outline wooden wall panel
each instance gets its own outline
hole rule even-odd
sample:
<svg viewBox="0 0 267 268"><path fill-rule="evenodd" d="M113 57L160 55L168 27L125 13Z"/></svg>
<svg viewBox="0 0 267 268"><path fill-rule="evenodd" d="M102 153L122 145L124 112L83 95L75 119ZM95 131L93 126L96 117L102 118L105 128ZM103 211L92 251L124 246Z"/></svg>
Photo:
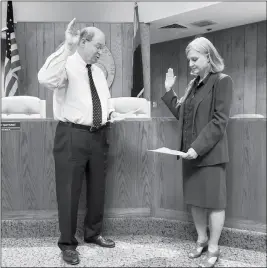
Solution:
<svg viewBox="0 0 267 268"><path fill-rule="evenodd" d="M140 29L141 39L142 51L145 51L145 53L142 53L143 66L144 78L144 85L145 91L144 98L145 98L150 101L151 99L151 87L150 68L150 34L149 25L147 24L142 23L141 25L140 23Z"/></svg>
<svg viewBox="0 0 267 268"><path fill-rule="evenodd" d="M93 23L93 26L99 28L105 35L106 42L106 46L110 49L111 39L111 25L107 23Z"/></svg>
<svg viewBox="0 0 267 268"><path fill-rule="evenodd" d="M246 182L246 198L244 198L244 207L246 212L244 216L247 220L253 218L255 221L262 222L266 219L266 205L261 201L266 200L266 133L266 124L260 124L255 120L251 120L251 122L245 124L244 131L244 156L245 160L244 171L244 179Z"/></svg>
<svg viewBox="0 0 267 268"><path fill-rule="evenodd" d="M133 42L133 38L132 40L133 34L133 24L130 24L126 23L122 25L122 37L123 42L122 49L122 64L123 62L122 68L122 72L123 78L122 76L123 81L122 86L122 96L124 97L129 96L127 97L131 96L132 78L132 62Z"/></svg>
<svg viewBox="0 0 267 268"><path fill-rule="evenodd" d="M41 122L35 121L25 121L21 123L21 131L3 132L2 135L2 174L4 188L2 189L3 203L3 209L17 210L38 209L56 209L57 207L55 189L55 180L54 161L52 153L56 121L45 121Z"/></svg>
<svg viewBox="0 0 267 268"><path fill-rule="evenodd" d="M231 120L228 127L229 149L231 162L228 166L227 173L227 192L228 198L227 217L232 218L238 218L246 220L252 219L259 222L263 222L266 221L266 213L265 202L262 201L266 199L266 120L261 120L249 119L247 120Z"/></svg>
<svg viewBox="0 0 267 268"><path fill-rule="evenodd" d="M43 24L38 23L36 26L37 40L36 47L38 52L37 57L37 73L43 65L44 63L44 47L45 41L44 34L45 30L44 29L45 25ZM38 83L38 92L37 96L41 97L39 98L42 99L46 99L46 95L47 90L43 86ZM53 46L53 51L50 53L53 53L54 49L54 44Z"/></svg>
<svg viewBox="0 0 267 268"><path fill-rule="evenodd" d="M174 75L176 75L178 79L177 70L177 59L174 58L177 57L177 51L176 42L174 41L172 42L170 42L166 43L165 48L162 52L162 67L163 85L161 88L161 96L162 96L166 93L164 85L166 74L169 68L172 68L174 72ZM167 117L174 117L165 104L161 101L161 110L162 116ZM177 93L178 91L178 87L176 83L174 89L175 91L175 88Z"/></svg>
<svg viewBox="0 0 267 268"><path fill-rule="evenodd" d="M90 27L94 26L94 23L92 22L77 22L77 27L81 30L86 27Z"/></svg>
<svg viewBox="0 0 267 268"><path fill-rule="evenodd" d="M111 129L110 134L110 140L111 140L109 156L109 166L107 174L107 189L106 205L109 209L111 207L122 208L134 208L145 207L149 208L151 203L151 184L149 175L148 154L147 150L150 139L149 132L149 123L139 121L130 123L120 122L116 123Z"/></svg>
<svg viewBox="0 0 267 268"><path fill-rule="evenodd" d="M120 24L111 24L111 34L113 37L111 40L111 52L113 56L116 68L116 73L111 89L111 93L112 97L118 97L122 96L123 88L123 72L122 61L123 63L122 56L122 47L123 43L122 36L122 25Z"/></svg>
<svg viewBox="0 0 267 268"><path fill-rule="evenodd" d="M20 171L20 159L19 157L21 148L20 147L20 132L13 132L11 136L9 132L1 132L1 138L2 142L1 143L2 150L1 157L1 173L2 183L1 187L2 191L1 195L2 199L2 210L12 210L15 208L20 208L20 205L23 198L21 195L21 180L19 175Z"/></svg>
<svg viewBox="0 0 267 268"><path fill-rule="evenodd" d="M231 76L234 82L234 92L233 96L234 104L232 108L233 115L234 114L239 114L244 112L244 58L245 52L244 54L245 34L245 28L243 27L237 27L232 30L232 72Z"/></svg>
<svg viewBox="0 0 267 268"><path fill-rule="evenodd" d="M231 48L232 38L231 31L227 31L227 30L223 32L223 37L222 44L223 42L222 56L224 60L225 66L225 73L230 74L232 73L232 46Z"/></svg>
<svg viewBox="0 0 267 268"><path fill-rule="evenodd" d="M244 73L244 113L256 113L256 96L257 92L256 77L257 52L257 24L250 24L245 26L245 44Z"/></svg>
<svg viewBox="0 0 267 268"><path fill-rule="evenodd" d="M204 35L203 36L210 40L210 42L214 43L214 41L216 38L216 32L212 32L208 33Z"/></svg>
<svg viewBox="0 0 267 268"><path fill-rule="evenodd" d="M24 179L22 182L22 192L24 204L22 205L25 207L29 206L30 209L36 209L44 204L41 203L41 201L44 197L46 191L42 186L47 185L47 182L44 183L45 180L44 175L44 166L39 164L44 162L45 155L44 152L44 134L45 132L42 124L32 124L28 123L22 125L21 138L21 152L20 156L21 166L19 177Z"/></svg>
<svg viewBox="0 0 267 268"><path fill-rule="evenodd" d="M62 23L55 23L54 28L55 30L54 35L55 49L56 51L58 47L63 41L64 43L65 37L65 31L68 24L69 23L60 22Z"/></svg>
<svg viewBox="0 0 267 268"><path fill-rule="evenodd" d="M48 56L52 54L55 50L54 31L54 24L52 23L38 23L37 26L37 46L38 56L37 60L38 62L37 67L38 65L37 70L39 71L41 67L42 67ZM43 86L38 83L39 87L39 98L43 100L46 100L46 117L51 118L53 118L53 91L47 89Z"/></svg>
<svg viewBox="0 0 267 268"><path fill-rule="evenodd" d="M257 53L257 75L256 80L257 90L256 111L257 113L266 115L266 100L267 102L266 95L266 41L267 43L266 36L266 21L265 21L258 23Z"/></svg>
<svg viewBox="0 0 267 268"><path fill-rule="evenodd" d="M138 134L137 140L139 140L136 156L137 162L137 175L136 179L135 186L137 190L137 196L139 200L139 207L147 207L151 209L152 205L153 193L152 182L153 176L152 172L154 163L152 158L150 157L150 153L146 150L154 148L153 139L151 135L153 127L153 121L148 121L146 122L142 122L140 130Z"/></svg>
<svg viewBox="0 0 267 268"><path fill-rule="evenodd" d="M177 60L179 56L179 42L176 41L170 42L167 44L166 43L167 49L165 50L170 52L168 53L167 54L164 50L163 52L163 56L165 60L162 62L163 70L164 75L163 76L165 80L165 76L168 70L168 68L172 68L177 80L179 79L178 68L178 64ZM178 83L175 83L174 87L173 85L173 90L178 94L179 94L178 89ZM164 91L163 92L164 94Z"/></svg>
<svg viewBox="0 0 267 268"><path fill-rule="evenodd" d="M44 168L43 181L41 182L41 186L40 190L47 193L42 195L41 203L44 208L49 209L57 209L56 189L55 186L55 167L54 158L52 157L53 153L54 139L56 128L57 123L53 121L48 121L43 125L42 129L44 134L43 133L44 142L43 144L44 146L42 151L44 152Z"/></svg>
<svg viewBox="0 0 267 268"><path fill-rule="evenodd" d="M186 76L188 77L185 77L187 81L187 86L188 84L188 83L195 77L191 75L191 70L189 66L189 62L187 58L187 56L185 50L187 46L194 38L185 38L183 43L184 45L184 55L186 62L186 66L187 70L186 71Z"/></svg>
<svg viewBox="0 0 267 268"><path fill-rule="evenodd" d="M219 31L218 31L216 35L216 37L213 43L213 44L216 48L219 54L223 57L224 43L224 39L225 31L223 30Z"/></svg>
<svg viewBox="0 0 267 268"><path fill-rule="evenodd" d="M149 173L149 168L147 148L150 141L149 132L149 124L142 122L132 122L128 124L124 122L117 122L110 130L110 140L112 141L110 144L107 178L106 193L106 208L150 208L151 200L151 183Z"/></svg>
<svg viewBox="0 0 267 268"><path fill-rule="evenodd" d="M179 45L178 64L178 68L177 79L176 83L178 84L178 93L179 93L178 97L181 98L185 93L188 83L187 77L188 67L188 61L187 59L185 50L187 45L188 45L188 38L180 40L177 42Z"/></svg>
<svg viewBox="0 0 267 268"><path fill-rule="evenodd" d="M26 88L27 92L24 92L28 95L33 96L38 96L38 86L37 75L38 71L37 66L37 54L38 56L37 47L37 24L35 23L25 23L25 37L27 41L26 46L26 82Z"/></svg>
<svg viewBox="0 0 267 268"><path fill-rule="evenodd" d="M225 68L224 73L228 74L232 77L234 84L233 104L231 110L231 116L242 113L258 113L266 116L266 21L235 27L219 31L208 33L203 35L213 42L223 58L225 63ZM156 59L151 59L151 80L157 79L157 81L164 80L165 72L163 69L161 74L153 70L157 68L158 64L165 64L164 61L168 61L168 57L173 53L169 48L170 44L174 42L178 42L179 52L178 57L176 58L178 66L178 79L177 81L179 94L183 95L185 89L188 83L192 78L185 54L185 47L195 37L188 37L161 43L151 45L151 57L155 55L154 51L162 50L162 58L158 55ZM159 102L158 108L152 108L152 115L165 117L169 116L161 105L160 95L155 101ZM155 95L153 91L156 91L158 87L151 87L151 94ZM155 74L161 76L161 79L154 76ZM163 84L157 86L163 88Z"/></svg>
<svg viewBox="0 0 267 268"><path fill-rule="evenodd" d="M128 188L128 184L130 186L132 182L131 179L132 179L129 172L131 169L131 163L130 159L133 152L131 148L123 138L127 138L126 134L128 131L123 128L123 124L119 123L116 127L116 129L113 129L111 138L111 142L113 139L112 137L116 137L115 139L119 141L113 148L111 143L111 148L110 154L112 158L110 165L115 164L113 168L113 181L112 188L114 192L113 197L115 197L113 201L113 207L125 208L128 206L132 207L131 201L132 199L132 194L130 188ZM134 135L130 135L132 139ZM112 202L106 202L110 204ZM131 139L126 139L128 141Z"/></svg>
<svg viewBox="0 0 267 268"><path fill-rule="evenodd" d="M229 74L233 73L232 72L232 36L231 29L226 29L228 30L224 30L216 32L215 31L214 45L223 59L224 60L225 68L224 73ZM235 103L233 100L233 104L230 111L230 116L234 115L233 114L234 104Z"/></svg>
<svg viewBox="0 0 267 268"><path fill-rule="evenodd" d="M27 41L25 37L25 23L17 23L15 29L16 39L18 47L19 54L21 66L26 66L26 45ZM22 68L19 72L18 89L19 94L22 95L26 95L27 89L26 85L24 81L26 81L26 68Z"/></svg>
<svg viewBox="0 0 267 268"><path fill-rule="evenodd" d="M162 94L163 92L163 88L165 79L163 75L165 73L163 69L162 68L162 53L161 46L159 45L155 45L151 51L151 66L153 66L153 68L151 68L151 101L152 99L151 115L154 117L160 117L163 103L161 99Z"/></svg>
<svg viewBox="0 0 267 268"><path fill-rule="evenodd" d="M244 182L244 173L245 169L244 164L245 159L244 158L244 123L241 121L236 121L235 124L229 121L228 130L229 140L228 138L229 148L236 148L229 151L229 157L231 160L231 165L227 165L227 170L228 178L235 178L233 179L227 179L227 194L228 195L227 200L227 215L234 215L237 217L242 218L244 213L243 200L243 195L246 191L246 182ZM231 137L238 137L237 141L231 138Z"/></svg>
<svg viewBox="0 0 267 268"><path fill-rule="evenodd" d="M157 194L158 198L158 208L170 209L175 210L183 210L184 205L183 198L183 184L181 174L181 161L177 161L176 156L170 155L159 154L157 157L157 162L156 173L158 176ZM173 149L177 149L176 145L177 143L177 135L174 134L178 132L177 121L158 121L157 124L157 133L155 134L157 138L155 148L166 147Z"/></svg>

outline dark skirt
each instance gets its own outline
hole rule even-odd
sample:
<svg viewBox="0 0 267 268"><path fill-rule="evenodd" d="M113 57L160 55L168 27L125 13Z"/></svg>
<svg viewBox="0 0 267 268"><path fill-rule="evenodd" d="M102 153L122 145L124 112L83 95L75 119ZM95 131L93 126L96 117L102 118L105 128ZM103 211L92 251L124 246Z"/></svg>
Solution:
<svg viewBox="0 0 267 268"><path fill-rule="evenodd" d="M186 204L204 208L219 209L226 209L226 168L225 163L211 166L207 166L199 167L192 165L189 160L182 160L183 176L183 184L184 200Z"/></svg>

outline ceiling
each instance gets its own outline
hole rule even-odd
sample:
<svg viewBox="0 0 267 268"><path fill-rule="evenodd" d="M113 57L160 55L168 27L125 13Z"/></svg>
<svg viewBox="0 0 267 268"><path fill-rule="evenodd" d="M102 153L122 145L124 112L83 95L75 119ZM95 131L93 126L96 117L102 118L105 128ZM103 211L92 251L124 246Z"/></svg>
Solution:
<svg viewBox="0 0 267 268"><path fill-rule="evenodd" d="M211 32L223 29L255 22L259 21L266 20L266 1L256 2L167 2L145 1L138 0L140 22L150 23L150 39L151 43L155 43L201 34L207 32L207 28L211 28ZM69 1L63 2L47 0L42 2L26 1L13 1L14 15L15 21L22 22L56 22L69 21L76 17L78 22L89 21L110 23L133 22L134 1L111 1L107 0L103 1ZM211 20L218 24L206 27L198 27L191 25L194 21ZM6 2L1 2L2 12L1 28L4 29L6 16ZM161 27L175 23L187 27L186 29L158 29Z"/></svg>
<svg viewBox="0 0 267 268"><path fill-rule="evenodd" d="M150 43L157 43L166 41L204 33L209 29L210 32L220 30L237 26L256 22L266 20L266 2L211 2L211 4L191 10L186 10L177 14L148 21L150 24ZM213 25L204 27L198 27L190 24L201 20L210 20L217 23ZM159 29L161 27L172 24L178 24L187 27L186 29ZM173 9L173 3L169 2L164 4L167 6L165 8ZM179 4L184 4L180 2Z"/></svg>

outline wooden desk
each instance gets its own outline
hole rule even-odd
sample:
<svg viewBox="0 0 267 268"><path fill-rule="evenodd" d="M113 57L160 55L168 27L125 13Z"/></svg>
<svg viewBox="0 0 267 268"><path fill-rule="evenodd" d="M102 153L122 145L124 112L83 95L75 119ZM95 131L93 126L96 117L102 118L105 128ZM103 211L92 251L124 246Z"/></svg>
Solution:
<svg viewBox="0 0 267 268"><path fill-rule="evenodd" d="M106 212L112 216L121 216L125 215L163 217L192 221L191 217L183 201L181 166L181 161L177 161L175 156L151 153L146 150L164 146L176 149L177 120L170 118L154 118L150 119L142 119L115 123L110 130L110 143L109 162L106 191ZM52 153L55 129L58 122L52 120L23 120L19 131L2 131L2 202L3 216L13 211L56 210L57 206L56 199L54 161ZM227 219L226 226L261 230L266 227L266 119L231 119L228 126L229 147L231 161L228 166L227 179L228 198ZM82 210L85 206L85 186L79 203Z"/></svg>

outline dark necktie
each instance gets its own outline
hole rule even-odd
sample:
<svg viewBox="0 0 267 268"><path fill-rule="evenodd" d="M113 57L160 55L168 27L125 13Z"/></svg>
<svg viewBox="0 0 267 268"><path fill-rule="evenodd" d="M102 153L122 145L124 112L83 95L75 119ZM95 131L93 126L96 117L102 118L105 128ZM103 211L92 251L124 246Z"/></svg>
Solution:
<svg viewBox="0 0 267 268"><path fill-rule="evenodd" d="M87 64L86 67L88 68L88 72L89 80L91 90L93 109L93 126L98 127L101 125L102 121L102 111L101 104L96 88L93 80L91 68L91 64Z"/></svg>

